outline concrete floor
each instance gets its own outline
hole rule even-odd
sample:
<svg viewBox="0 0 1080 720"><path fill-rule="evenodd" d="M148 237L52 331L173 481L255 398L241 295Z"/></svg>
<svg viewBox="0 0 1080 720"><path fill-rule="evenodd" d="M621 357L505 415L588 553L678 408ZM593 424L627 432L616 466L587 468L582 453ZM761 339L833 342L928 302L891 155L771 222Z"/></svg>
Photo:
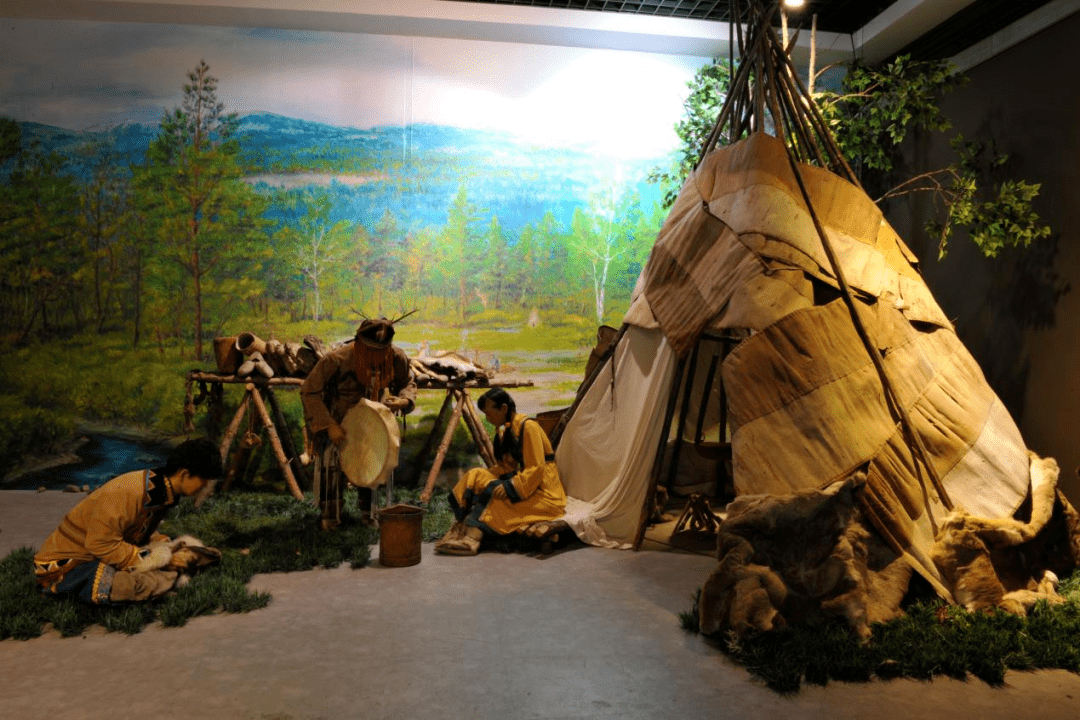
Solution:
<svg viewBox="0 0 1080 720"><path fill-rule="evenodd" d="M792 696L779 696L756 681L706 641L679 629L678 616L715 562L700 555L657 551L627 552L578 547L544 558L486 553L472 559L435 556L425 544L421 564L408 568L338 569L256 576L252 586L273 593L270 607L247 614L201 617L178 629L153 626L132 637L92 629L81 638L60 638L55 632L30 641L0 641L0 717L11 718L300 720L359 718L439 718L457 720L525 718L924 718L944 713L981 718L1075 718L1080 716L1080 676L1061 671L1009 674L1006 687L994 689L977 680L896 681L809 687ZM21 545L37 546L81 495L55 492L0 491L0 556Z"/></svg>

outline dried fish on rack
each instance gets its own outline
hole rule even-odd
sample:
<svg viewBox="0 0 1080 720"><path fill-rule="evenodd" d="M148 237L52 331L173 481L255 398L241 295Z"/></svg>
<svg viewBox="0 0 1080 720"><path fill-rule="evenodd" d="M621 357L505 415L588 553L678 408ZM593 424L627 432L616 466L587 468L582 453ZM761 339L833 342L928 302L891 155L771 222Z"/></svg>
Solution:
<svg viewBox="0 0 1080 720"><path fill-rule="evenodd" d="M450 352L445 352L432 356L422 356L410 358L410 363L417 377L417 383L422 386L438 383L467 383L479 386L487 386L494 373L491 370L469 360L456 353Z"/></svg>

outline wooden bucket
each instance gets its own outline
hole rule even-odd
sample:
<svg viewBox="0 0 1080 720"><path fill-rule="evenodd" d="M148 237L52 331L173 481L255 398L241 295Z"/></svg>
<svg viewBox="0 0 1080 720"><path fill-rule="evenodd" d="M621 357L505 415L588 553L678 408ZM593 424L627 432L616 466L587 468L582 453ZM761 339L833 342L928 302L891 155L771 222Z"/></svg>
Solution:
<svg viewBox="0 0 1080 720"><path fill-rule="evenodd" d="M235 348L236 336L230 337L221 337L213 339L213 344L218 372L229 375L236 373L242 362L242 358L241 353Z"/></svg>
<svg viewBox="0 0 1080 720"><path fill-rule="evenodd" d="M404 567L418 564L421 560L422 526L424 509L402 503L379 510L379 561L383 566L394 567Z"/></svg>

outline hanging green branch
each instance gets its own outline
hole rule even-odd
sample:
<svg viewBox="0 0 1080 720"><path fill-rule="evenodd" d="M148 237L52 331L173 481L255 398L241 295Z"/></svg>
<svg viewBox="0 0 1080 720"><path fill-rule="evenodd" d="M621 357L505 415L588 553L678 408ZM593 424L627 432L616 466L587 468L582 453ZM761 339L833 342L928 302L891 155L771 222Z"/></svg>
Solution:
<svg viewBox="0 0 1080 720"><path fill-rule="evenodd" d="M1051 228L1039 222L1039 217L1032 208L1032 201L1039 193L1040 185L1008 178L993 182L992 177L1000 174L1009 157L982 143L965 139L958 134L950 143L959 158L958 164L918 175L894 187L877 200L930 191L939 214L925 224L927 234L938 239L939 259L945 257L949 240L956 226L966 228L972 240L986 257L996 257L1004 247L1027 247L1035 240L1049 237Z"/></svg>
<svg viewBox="0 0 1080 720"><path fill-rule="evenodd" d="M831 128L843 153L861 177L865 171L890 172L894 168L898 147L913 130L946 131L952 126L941 113L939 105L941 97L957 86L967 82L967 78L955 74L946 61L911 61L908 56L901 56L877 69L856 64L849 68L843 80L840 92L825 91L815 94L815 100Z"/></svg>
<svg viewBox="0 0 1080 720"><path fill-rule="evenodd" d="M940 97L968 79L955 73L945 60L915 61L903 55L877 69L854 65L845 76L839 93L821 92L815 97L842 150L866 185L884 186L895 173L900 144L915 131L945 131L952 127L939 108ZM1002 177L1008 157L983 143L957 136L949 142L957 156L955 163L916 175L885 191L877 201L919 192L930 192L937 212L925 225L926 233L937 240L939 260L947 254L949 240L957 229L965 230L985 257L994 257L1005 247L1027 247L1032 241L1050 236L1050 228L1040 222L1032 204L1041 186L1018 179Z"/></svg>

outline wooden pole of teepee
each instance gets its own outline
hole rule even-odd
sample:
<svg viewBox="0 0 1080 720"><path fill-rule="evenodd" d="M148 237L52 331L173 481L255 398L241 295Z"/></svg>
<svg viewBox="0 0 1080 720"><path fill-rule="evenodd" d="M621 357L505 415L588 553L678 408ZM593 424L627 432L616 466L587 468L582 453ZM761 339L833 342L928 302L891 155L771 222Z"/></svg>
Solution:
<svg viewBox="0 0 1080 720"><path fill-rule="evenodd" d="M785 109L789 124L795 131L801 145L805 148L805 152L816 160L820 166L828 168L835 164L828 161L812 127L805 117L802 105L790 82L779 73L778 68L774 68L777 77L776 82L780 99Z"/></svg>
<svg viewBox="0 0 1080 720"><path fill-rule="evenodd" d="M745 89L749 84L748 80L751 64L745 60L747 56L743 50L743 44L741 36L741 26L739 26L740 48L742 61L729 87L729 91L718 117L717 121L702 148L695 166L699 165L703 158L715 147L725 123L731 118L733 126L733 137L737 140L741 135L744 124L742 120L745 111L752 111L752 102L749 108L742 108L741 103L744 98ZM753 38L753 44L750 49L750 55L759 54L765 40L766 34L759 32ZM766 16L770 20L775 9L775 5ZM751 41L748 36L747 42Z"/></svg>
<svg viewBox="0 0 1080 720"><path fill-rule="evenodd" d="M785 123L793 132L807 156L812 156L822 168L830 166L825 157L813 131L804 120L798 109L800 103L792 95L790 86L780 72L774 57L771 53L766 53L766 57L769 64L769 71L774 83L774 88L779 102L783 105L784 111L780 111L784 118Z"/></svg>
<svg viewBox="0 0 1080 720"><path fill-rule="evenodd" d="M720 353L714 353L711 359L704 384L703 390L701 395L702 399L700 406L695 428L694 439L695 445L700 444L703 440L704 423L707 409L720 359ZM721 428L721 434L723 434L723 428ZM723 442L722 436L720 441Z"/></svg>
<svg viewBox="0 0 1080 720"><path fill-rule="evenodd" d="M731 90L735 74L734 27L738 22L738 18L733 16L729 10L729 65L728 69L729 77L729 84L725 99L725 106L731 95ZM735 142L734 131L733 125L729 124L728 140L728 144ZM722 125L714 131L720 132Z"/></svg>
<svg viewBox="0 0 1080 720"><path fill-rule="evenodd" d="M732 0L736 21L736 37L740 70L745 64L746 50L742 32L743 30L741 8L738 0ZM729 94L733 99L733 117L735 121L741 120L744 112L743 102L744 98L743 94L737 91L738 85L734 76L729 86ZM735 122L731 122L730 144L736 142L741 138L741 129Z"/></svg>
<svg viewBox="0 0 1080 720"><path fill-rule="evenodd" d="M649 478L649 484L642 505L634 541L632 546L635 551L639 549L643 540L661 472L672 421L680 392L682 379L687 361L686 356L677 360L663 423Z"/></svg>
<svg viewBox="0 0 1080 720"><path fill-rule="evenodd" d="M848 180L861 189L861 184L854 172L844 157L827 124L802 82L794 65L787 55L781 52L782 70L778 69L778 75L792 82L797 90L794 99L805 98L805 102L797 103L806 110L806 117L810 122L817 134L825 144L838 166L843 172ZM779 42L771 28L767 28L767 33L775 46Z"/></svg>
<svg viewBox="0 0 1080 720"><path fill-rule="evenodd" d="M673 486L678 471L678 467L689 408L689 401L694 389L695 374L699 356L700 338L691 353L687 370L677 426L675 440L672 450L672 456L668 474L665 480L665 487L670 490Z"/></svg>
<svg viewBox="0 0 1080 720"><path fill-rule="evenodd" d="M571 405L561 417L550 434L549 438L553 447L557 447L560 438L569 422L587 393L606 366L609 358L614 363L616 349L629 327L628 323L623 323L607 349L601 355L592 372L579 388ZM615 369L613 364L612 371L613 379Z"/></svg>

